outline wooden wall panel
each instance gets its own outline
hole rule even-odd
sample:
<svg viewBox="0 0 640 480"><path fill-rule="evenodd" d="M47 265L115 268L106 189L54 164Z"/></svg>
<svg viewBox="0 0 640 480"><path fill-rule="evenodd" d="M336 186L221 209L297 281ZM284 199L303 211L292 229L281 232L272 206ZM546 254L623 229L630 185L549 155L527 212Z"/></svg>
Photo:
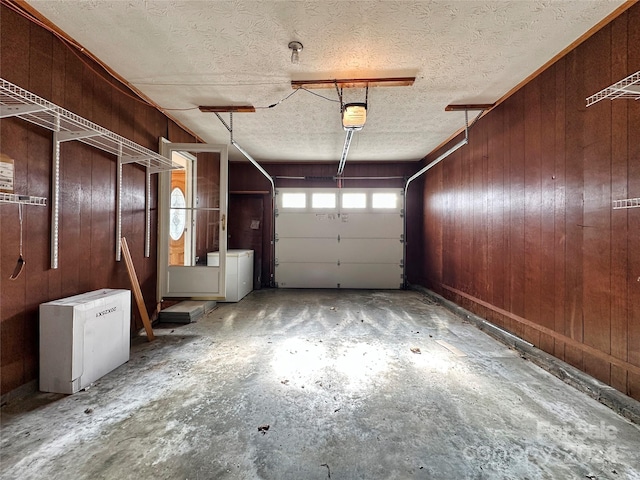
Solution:
<svg viewBox="0 0 640 480"><path fill-rule="evenodd" d="M115 210L116 158L79 142L65 142L61 146L60 232L59 269L50 269L50 207L24 206L24 244L25 270L15 281L8 280L17 260L19 234L17 205L0 205L0 336L0 394L4 394L36 378L38 370L38 307L40 303L100 288L130 288L124 262L115 262ZM111 78L96 74L97 66L87 59L85 64L63 44L49 33L0 5L0 56L2 77L100 125L155 150L160 136L169 136L190 142L192 138L155 109L137 102L123 92L124 87ZM1 119L0 132L0 150L16 161L16 192L50 198L52 147L52 132L18 119ZM123 234L127 236L149 312L155 310L156 266L155 227L152 232L151 258L144 257L145 172L140 166L125 165L123 182ZM157 221L157 179L154 175L152 185L152 225Z"/></svg>
<svg viewBox="0 0 640 480"><path fill-rule="evenodd" d="M524 303L523 307L524 317L537 323L541 322L540 300L542 284L542 218L541 163L542 148L541 129L541 82L537 80L528 84L524 89L524 175ZM540 345L540 335L538 331L525 327L524 337L536 345Z"/></svg>
<svg viewBox="0 0 640 480"><path fill-rule="evenodd" d="M556 184L555 171L555 135L556 73L555 68L550 68L541 75L540 82L540 183L540 221L541 225L540 236L540 294L542 298L554 299L556 286L555 279L554 249L555 245L555 197L551 195L543 195L542 192L553 192ZM538 323L553 330L555 323L555 301L539 302L540 307ZM539 345L545 352L553 354L555 349L554 339L548 335L540 332Z"/></svg>
<svg viewBox="0 0 640 480"><path fill-rule="evenodd" d="M408 279L415 283L415 280L422 270L423 256L423 247L422 228L423 220L422 216L424 210L423 206L424 198L422 194L424 186L424 176L413 181L408 190L407 199L407 243L406 247L407 255L407 259L406 274ZM407 172L406 177L416 172L421 165L415 164L405 166ZM434 208L440 208L436 204ZM440 178L435 181L440 182Z"/></svg>
<svg viewBox="0 0 640 480"><path fill-rule="evenodd" d="M470 286L476 297L486 298L488 293L487 266L488 241L487 217L488 196L476 194L482 191L486 184L487 169L486 142L482 137L486 135L485 131L477 130L470 134L475 138L471 145L470 180L472 187L469 200L472 207L471 212L472 217L470 223L472 227L470 248L471 258L470 270L474 278L473 282Z"/></svg>
<svg viewBox="0 0 640 480"><path fill-rule="evenodd" d="M256 194L231 194L229 198L228 223L229 240L228 247L232 249L249 249L254 251L254 289L269 285L269 263L263 260L270 258L270 230L265 229L264 214L264 206L266 202L270 206L270 195ZM266 278L263 278L262 272L266 273ZM256 220L258 224L252 225Z"/></svg>
<svg viewBox="0 0 640 480"><path fill-rule="evenodd" d="M19 248L18 209L16 205L0 206L0 231L2 248L0 250L0 287L2 294L0 305L0 363L3 391L16 388L23 383L25 367L22 351L26 342L25 333L26 313L22 307L26 301L26 277L24 273L14 281L8 280L17 261ZM10 81L27 85L29 80L30 56L30 25L27 21L12 22L10 16L0 14L1 40L6 36L13 39L9 41L0 41L0 59L3 63L10 62L13 67L10 72L2 69L2 76ZM0 131L0 150L13 158L28 159L29 130L23 129L18 120L2 120ZM15 165L16 173L15 188L26 188L27 163L22 161Z"/></svg>
<svg viewBox="0 0 640 480"><path fill-rule="evenodd" d="M24 377L25 366L22 354L25 342L25 325L28 319L22 306L26 301L26 290L27 280L24 272L15 280L8 280L17 262L19 251L19 211L17 205L7 205L0 208L0 231L2 248L0 250L0 287L2 294L2 301L0 305L1 320L0 327L0 362L3 385L10 389L20 386ZM11 120L2 123L0 132L2 139L1 145L2 151L12 157L21 159L28 158L28 141L30 132L22 129L17 120ZM27 166L25 162L15 163L16 177L15 188L27 188L26 178ZM23 209L23 222L26 230L28 225L26 209ZM25 247L22 252L29 262Z"/></svg>
<svg viewBox="0 0 640 480"><path fill-rule="evenodd" d="M505 256L506 246L506 238L504 229L505 221L505 212L508 214L504 207L505 189L509 185L505 185L504 152L505 147L504 122L504 117L502 113L491 116L487 123L487 131L488 187L489 191L487 208L488 214L488 239L487 294L490 302L500 308L505 308L505 279L508 278L507 271L507 264ZM490 319L501 327L507 327L506 322L502 317L495 315L491 312L487 312ZM490 275L488 271L494 271L496 275Z"/></svg>
<svg viewBox="0 0 640 480"><path fill-rule="evenodd" d="M625 210L628 224L627 238L628 265L627 298L628 312L628 335L627 339L628 361L635 365L640 365L640 209ZM637 135L640 130L640 102L627 101L628 111L627 131L628 147L628 154L627 185L629 197L640 197L640 142ZM627 65L627 72L635 72L640 70L640 4L628 11L628 25L627 44L628 48ZM628 377L628 387L629 394L636 398L640 399L640 375L630 373ZM614 231L616 236L624 233ZM619 283L613 288L621 288ZM617 127L624 128L622 123ZM623 213L616 211L616 215Z"/></svg>
<svg viewBox="0 0 640 480"><path fill-rule="evenodd" d="M412 229L407 228L408 246L419 243L425 247L414 249L407 249L408 265L421 265L424 270L433 272L436 277L442 277L442 259L443 225L438 222L433 222L433 227L436 234L428 238L416 238L415 226L414 222L410 222ZM423 224L431 224L433 219L437 219L448 207L448 200L443 193L434 197L424 196L423 202ZM442 191L443 168L441 164L434 167L433 173L426 178L422 177L416 180L416 185L410 186L410 193L415 194L421 186L427 191ZM439 289L439 285L433 283L419 272L411 271L410 278L416 278L428 287L435 290Z"/></svg>
<svg viewBox="0 0 640 480"><path fill-rule="evenodd" d="M565 299L566 291L566 253L567 249L566 226L566 165L565 132L566 127L565 118L565 84L566 62L563 57L552 67L555 71L555 117L554 128L555 132L554 141L555 148L554 155L553 195L554 203L554 247L553 251L554 267L554 330L561 333L566 332ZM554 355L563 360L565 359L565 342L555 339L554 344Z"/></svg>
<svg viewBox="0 0 640 480"><path fill-rule="evenodd" d="M612 200L640 196L640 104L631 100L603 101L587 109L586 97L640 69L640 7L638 3L532 80L480 120L470 132L470 142L426 175L424 192L423 241L425 252L424 270L417 278L451 299L633 397L640 400L640 377L630 371L640 367L640 209L612 210ZM428 207L442 197L448 201L446 210ZM439 152L432 152L425 161L433 159Z"/></svg>
<svg viewBox="0 0 640 480"><path fill-rule="evenodd" d="M524 114L525 110L524 101L524 92L520 91L513 96L508 109L509 135L509 148L508 152L509 162L509 236L508 248L509 252L509 268L510 272L509 279L510 284L509 291L509 311L520 316L525 316L524 306L525 284L525 259L524 255L525 247L524 203L525 199L524 172ZM525 330L522 325L512 322L511 331L520 336L525 337Z"/></svg>
<svg viewBox="0 0 640 480"><path fill-rule="evenodd" d="M611 217L611 304L611 354L623 360L628 360L627 347L629 311L628 306L628 299L626 289L616 287L627 283L627 277L628 245L627 241L628 229L626 212L613 211ZM627 168L629 148L628 133L626 128L628 115L628 102L611 102L611 121L612 125L611 136L611 193L612 199L619 199L628 198L627 179ZM611 66L611 77L615 79L624 78L627 71L627 51L622 49L614 49L612 53ZM612 26L612 44L622 45L627 44L628 18L624 17L621 21L615 22ZM615 365L611 365L611 385L622 392L627 390L627 371Z"/></svg>
<svg viewBox="0 0 640 480"><path fill-rule="evenodd" d="M463 275L462 260L463 256L462 233L462 228L464 228L465 220L461 214L461 208L463 192L456 188L451 188L452 209L453 217L451 220L453 247L451 251L451 260L447 266L447 272L453 285L458 284L462 284ZM459 149L455 154L455 167L451 169L451 185L461 185L463 173L463 157Z"/></svg>
<svg viewBox="0 0 640 480"><path fill-rule="evenodd" d="M26 185L20 185L34 195L46 196L49 189L48 175L50 167L39 160L51 155L52 144L51 137L37 127L29 129L26 157L19 159L27 165ZM46 97L51 95L52 83L51 67L52 63L52 39L40 29L31 24L29 35L29 74L28 89ZM28 267L33 270L40 271L46 268L49 260L49 253L47 245L43 245L37 240L48 235L47 209L23 207L23 213L25 228L24 243L30 246L28 256L25 248L25 258L28 258ZM24 318L22 351L24 360L23 365L23 376L31 377L37 374L38 368L37 358L38 350L38 319L32 315L28 315ZM39 303L48 299L48 279L44 276L31 276L25 279L25 305L28 312L38 308Z"/></svg>
<svg viewBox="0 0 640 480"><path fill-rule="evenodd" d="M472 249L473 233L473 203L475 199L472 192L471 173L471 147L458 150L461 160L460 181L466 188L459 189L459 195L457 209L458 227L460 231L458 239L460 251L460 257L457 258L459 281L465 291L469 290L473 281L472 263L474 253Z"/></svg>
<svg viewBox="0 0 640 480"><path fill-rule="evenodd" d="M592 107L581 109L584 118L583 141L584 183L583 253L584 277L583 285L584 311L583 341L603 352L610 353L611 267L611 186L611 102L600 102ZM586 42L581 61L584 69L591 74L585 75L582 93L586 96L614 82L609 68L601 68L601 65L611 65L611 28L605 28L597 33ZM610 364L585 354L584 367L586 372L605 382L610 382Z"/></svg>
<svg viewBox="0 0 640 480"><path fill-rule="evenodd" d="M576 112L584 111L585 98L584 94L582 72L579 66L578 52L574 51L567 56L565 78L565 111L567 115L565 132L566 172L565 180L566 184L566 257L565 282L566 294L564 302L565 310L565 335L579 342L583 342L583 274L582 251L583 243L584 181L582 152L583 140L583 115L576 115ZM583 368L583 353L571 346L565 345L565 360L578 368Z"/></svg>

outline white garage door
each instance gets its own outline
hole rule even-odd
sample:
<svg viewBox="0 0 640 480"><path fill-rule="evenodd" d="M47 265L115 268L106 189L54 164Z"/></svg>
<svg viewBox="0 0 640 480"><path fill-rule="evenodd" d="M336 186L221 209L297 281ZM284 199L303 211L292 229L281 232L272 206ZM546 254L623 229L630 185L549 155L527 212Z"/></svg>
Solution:
<svg viewBox="0 0 640 480"><path fill-rule="evenodd" d="M331 189L278 189L277 196L276 229L276 282L280 288L342 288L399 289L402 285L402 258L403 254L402 233L402 189Z"/></svg>

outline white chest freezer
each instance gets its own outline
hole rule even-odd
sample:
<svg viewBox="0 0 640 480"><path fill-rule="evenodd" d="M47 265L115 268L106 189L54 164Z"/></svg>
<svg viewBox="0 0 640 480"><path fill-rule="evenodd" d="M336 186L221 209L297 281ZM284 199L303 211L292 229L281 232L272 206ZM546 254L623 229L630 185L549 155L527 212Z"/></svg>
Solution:
<svg viewBox="0 0 640 480"><path fill-rule="evenodd" d="M104 375L129 360L131 301L130 290L114 289L104 289L40 304L40 368L39 383L41 391L72 394L84 388Z"/></svg>
<svg viewBox="0 0 640 480"><path fill-rule="evenodd" d="M228 249L226 259L226 293L225 302L237 302L253 290L254 250ZM219 252L211 252L207 254L207 266L219 266Z"/></svg>

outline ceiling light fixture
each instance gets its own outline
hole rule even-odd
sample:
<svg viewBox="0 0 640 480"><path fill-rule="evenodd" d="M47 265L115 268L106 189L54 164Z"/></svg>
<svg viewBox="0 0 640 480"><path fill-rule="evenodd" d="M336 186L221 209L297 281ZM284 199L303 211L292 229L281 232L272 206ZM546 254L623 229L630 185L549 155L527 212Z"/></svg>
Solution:
<svg viewBox="0 0 640 480"><path fill-rule="evenodd" d="M292 41L288 44L288 48L292 50L291 57L291 63L294 64L298 64L299 62L299 53L303 50L303 46L300 42L296 41Z"/></svg>

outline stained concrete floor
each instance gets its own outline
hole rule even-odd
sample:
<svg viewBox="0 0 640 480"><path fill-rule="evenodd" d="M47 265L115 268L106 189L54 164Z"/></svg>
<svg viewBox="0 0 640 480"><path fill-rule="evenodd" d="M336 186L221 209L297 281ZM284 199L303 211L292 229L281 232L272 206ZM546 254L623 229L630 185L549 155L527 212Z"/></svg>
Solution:
<svg viewBox="0 0 640 480"><path fill-rule="evenodd" d="M70 396L40 393L2 407L0 476L4 479L408 479L481 479L506 478L529 479L640 478L640 429L594 400L568 386L419 293L407 291L315 291L265 290L255 291L238 304L223 304L195 324L156 327L157 340L149 344L142 337L133 341L130 361L96 382L90 389Z"/></svg>

